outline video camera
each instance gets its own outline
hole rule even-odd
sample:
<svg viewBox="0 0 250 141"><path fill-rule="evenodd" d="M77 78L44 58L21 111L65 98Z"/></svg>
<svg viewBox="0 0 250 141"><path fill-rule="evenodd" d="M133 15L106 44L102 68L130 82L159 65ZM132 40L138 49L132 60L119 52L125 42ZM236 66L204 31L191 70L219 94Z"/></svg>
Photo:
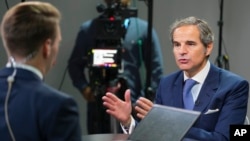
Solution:
<svg viewBox="0 0 250 141"><path fill-rule="evenodd" d="M113 2L106 7L101 4L97 5L97 11L102 14L95 20L96 27L95 46L89 52L89 70L90 84L93 90L97 91L95 95L99 95L99 93L104 94L107 88L118 83L116 82L122 79L118 78L119 72L122 66L121 64L122 56L122 46L124 37L129 23L127 19L130 17L137 17L137 9L129 8L121 6L120 2Z"/></svg>
<svg viewBox="0 0 250 141"><path fill-rule="evenodd" d="M106 9L105 6L101 4L97 5L97 11L102 14L97 18L95 22L96 26L96 46L92 49L90 54L91 56L91 67L120 68L121 66L121 53L122 43L129 23L126 19L130 17L136 17L137 15L137 11L136 9L128 8L121 6L120 2L112 2Z"/></svg>

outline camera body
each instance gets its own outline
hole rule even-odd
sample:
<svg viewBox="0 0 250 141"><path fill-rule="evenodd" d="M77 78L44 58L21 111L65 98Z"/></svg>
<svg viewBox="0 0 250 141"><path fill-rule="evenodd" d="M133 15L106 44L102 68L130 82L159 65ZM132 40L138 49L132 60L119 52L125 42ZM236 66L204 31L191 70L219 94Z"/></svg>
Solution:
<svg viewBox="0 0 250 141"><path fill-rule="evenodd" d="M107 87L116 86L120 79L119 76L119 71L122 66L122 46L123 42L126 32L129 23L127 19L130 17L137 17L137 9L129 9L125 7L120 6L120 3L114 2L106 8L102 5L98 5L97 8L98 12L102 12L100 16L95 20L96 29L95 38L95 47L91 48L88 53L90 86L94 92L96 96L105 94Z"/></svg>

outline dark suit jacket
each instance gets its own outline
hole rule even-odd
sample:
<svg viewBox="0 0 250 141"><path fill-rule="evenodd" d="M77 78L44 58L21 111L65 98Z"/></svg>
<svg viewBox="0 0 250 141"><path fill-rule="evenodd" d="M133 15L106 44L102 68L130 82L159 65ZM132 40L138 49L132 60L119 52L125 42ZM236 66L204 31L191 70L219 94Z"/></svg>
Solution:
<svg viewBox="0 0 250 141"><path fill-rule="evenodd" d="M189 131L185 136L191 138L198 140L205 141L220 141L229 140L230 135L229 132L230 125L235 124L243 124L244 122L247 111L248 96L249 90L249 84L246 80L239 76L228 71L219 68L211 64L211 67L207 76L201 89L194 108L195 111L199 111L202 113L199 119ZM156 96L155 103L174 107L183 108L183 102L182 98L183 84L184 77L182 71L178 71L163 78L160 83ZM219 111L212 112L209 114L205 114L209 109L212 110L218 109Z"/></svg>
<svg viewBox="0 0 250 141"><path fill-rule="evenodd" d="M15 137L16 141L81 141L81 136L78 109L76 102L68 95L58 91L47 85L35 74L33 72L26 70L17 68L17 73L11 89L11 93L8 102L8 111L9 121ZM5 68L0 71L0 136L0 140L5 141L11 140L10 135L8 131L5 118L4 105L8 87L7 78L9 76L13 73L14 69L12 68Z"/></svg>

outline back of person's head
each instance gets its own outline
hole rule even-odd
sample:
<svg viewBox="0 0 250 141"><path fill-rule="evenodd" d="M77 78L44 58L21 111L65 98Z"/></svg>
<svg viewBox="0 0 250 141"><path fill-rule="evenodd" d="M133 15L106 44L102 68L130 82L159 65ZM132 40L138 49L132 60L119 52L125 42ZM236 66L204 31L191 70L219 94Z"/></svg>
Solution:
<svg viewBox="0 0 250 141"><path fill-rule="evenodd" d="M59 24L61 16L59 10L52 5L48 3L44 2L32 1L34 2L26 2L20 3L14 6L7 11L2 20L1 27L1 33L4 46L9 56L13 56L26 57L37 52L42 45L45 40L51 39L52 43L55 39L57 34L57 28Z"/></svg>
<svg viewBox="0 0 250 141"><path fill-rule="evenodd" d="M183 26L193 25L197 26L198 29L200 33L200 39L204 46L207 47L208 44L213 43L214 39L214 37L213 33L211 29L207 23L206 21L199 19L195 17L189 17L179 20L176 21L171 25L170 30L170 39L172 43L173 41L173 36L175 29L176 29Z"/></svg>

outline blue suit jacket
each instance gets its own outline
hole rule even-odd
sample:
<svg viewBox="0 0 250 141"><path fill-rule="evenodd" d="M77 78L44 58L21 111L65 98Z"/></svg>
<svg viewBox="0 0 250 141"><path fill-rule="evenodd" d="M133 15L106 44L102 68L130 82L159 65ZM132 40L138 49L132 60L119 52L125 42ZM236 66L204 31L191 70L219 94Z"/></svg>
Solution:
<svg viewBox="0 0 250 141"><path fill-rule="evenodd" d="M244 79L237 75L225 70L219 68L213 65L212 64L208 74L201 89L195 105L194 110L202 113L200 117L186 135L186 137L191 138L198 140L205 141L220 141L229 140L230 135L229 132L230 125L235 124L243 124L244 122L247 111L248 96L249 88L249 83ZM181 108L184 108L182 97L184 76L182 71L178 71L163 78L160 83L156 96L155 103L170 106ZM208 114L205 113L209 110L213 110L218 109L219 111Z"/></svg>
<svg viewBox="0 0 250 141"><path fill-rule="evenodd" d="M76 102L70 96L58 91L47 85L36 75L34 73L27 70L17 68L17 73L15 77L8 102L8 111L9 121L15 137L17 141L81 141L81 136L78 110ZM0 136L0 140L5 141L11 140L10 135L8 131L5 118L4 105L8 87L7 78L9 76L13 73L13 68L5 68L0 71Z"/></svg>

